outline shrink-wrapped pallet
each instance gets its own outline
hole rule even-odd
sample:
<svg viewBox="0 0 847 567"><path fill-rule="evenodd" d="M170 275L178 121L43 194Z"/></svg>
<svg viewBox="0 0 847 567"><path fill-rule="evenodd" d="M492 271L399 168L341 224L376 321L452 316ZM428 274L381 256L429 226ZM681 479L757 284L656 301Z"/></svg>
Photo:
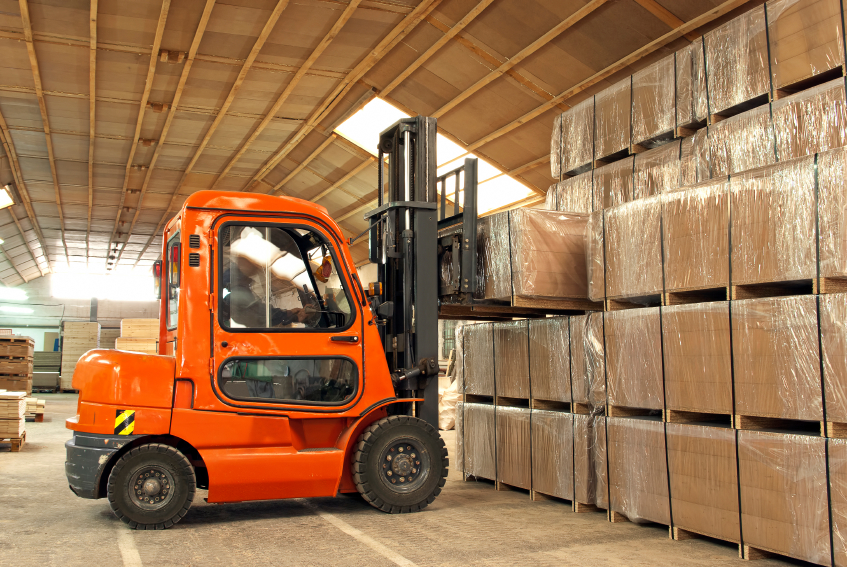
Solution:
<svg viewBox="0 0 847 567"><path fill-rule="evenodd" d="M827 422L847 423L847 293L819 295L821 352L824 377L824 394Z"/></svg>
<svg viewBox="0 0 847 567"><path fill-rule="evenodd" d="M740 542L740 533L738 499L738 477L736 465L736 448L735 431L731 428L668 423L666 434L671 501L674 526L725 541Z"/></svg>
<svg viewBox="0 0 847 567"><path fill-rule="evenodd" d="M662 225L665 289L669 291L676 291L729 286L729 208L730 184L727 177L666 193L663 200Z"/></svg>
<svg viewBox="0 0 847 567"><path fill-rule="evenodd" d="M573 454L574 500L582 504L593 505L604 509L608 508L608 487L606 481L606 468L605 417L601 415L574 414Z"/></svg>
<svg viewBox="0 0 847 567"><path fill-rule="evenodd" d="M660 194L677 189L680 185L680 150L681 140L677 140L640 154L634 156L633 185L633 199L639 199Z"/></svg>
<svg viewBox="0 0 847 567"><path fill-rule="evenodd" d="M825 449L826 440L819 437L756 431L738 431L738 461L741 509L742 538L745 545L769 551L822 565L830 565L830 532Z"/></svg>
<svg viewBox="0 0 847 567"><path fill-rule="evenodd" d="M546 210L557 210L557 184L552 184L548 189L545 198L545 203L543 208Z"/></svg>
<svg viewBox="0 0 847 567"><path fill-rule="evenodd" d="M533 490L547 495L570 500L574 499L574 476L573 415L568 413L538 410L531 410L531 462L531 481Z"/></svg>
<svg viewBox="0 0 847 567"><path fill-rule="evenodd" d="M495 420L495 406L487 404L464 403L462 424L464 452L464 477L473 476L496 481Z"/></svg>
<svg viewBox="0 0 847 567"><path fill-rule="evenodd" d="M696 158L695 149L694 138L697 135L680 140L680 187L695 185L698 181L698 163ZM707 180L710 176L707 168L705 178ZM700 131L705 133L705 129Z"/></svg>
<svg viewBox="0 0 847 567"><path fill-rule="evenodd" d="M681 170L682 185L692 185L712 179L711 166L711 149L709 143L709 128L702 128L696 132L693 136L682 141L681 154Z"/></svg>
<svg viewBox="0 0 847 567"><path fill-rule="evenodd" d="M606 386L605 351L603 331L604 313L590 313L590 314L570 317L570 352L573 402L587 404L601 409L606 403Z"/></svg>
<svg viewBox="0 0 847 567"><path fill-rule="evenodd" d="M594 159L601 159L630 148L630 143L632 88L631 75L614 84L595 95L595 132Z"/></svg>
<svg viewBox="0 0 847 567"><path fill-rule="evenodd" d="M768 93L770 88L770 79L765 11L763 6L759 6L733 19L705 35L709 108L710 114L716 114Z"/></svg>
<svg viewBox="0 0 847 567"><path fill-rule="evenodd" d="M661 217L662 203L661 196L654 196L607 209L605 215L605 224L606 296L611 298L620 297L632 297L659 294L663 288L661 246Z"/></svg>
<svg viewBox="0 0 847 567"><path fill-rule="evenodd" d="M844 61L841 4L838 0L772 0L767 3L768 34L774 90L792 86L802 87L802 82L815 76L840 67Z"/></svg>
<svg viewBox="0 0 847 567"><path fill-rule="evenodd" d="M774 132L769 105L764 105L708 126L706 139L701 136L699 131L695 138L695 151L699 152L698 162L709 161L710 178L717 178L774 164L776 160ZM708 144L708 149L704 150L700 147L705 140ZM705 165L697 165L700 170L704 169Z"/></svg>
<svg viewBox="0 0 847 567"><path fill-rule="evenodd" d="M482 238L478 245L479 254L477 298L509 301L514 296L534 298L588 298L584 237L589 215L536 209L517 209L490 216L480 220Z"/></svg>
<svg viewBox="0 0 847 567"><path fill-rule="evenodd" d="M554 119L551 135L550 157L551 171L551 176L557 179L561 177L562 153L562 115L558 114Z"/></svg>
<svg viewBox="0 0 847 567"><path fill-rule="evenodd" d="M595 474L595 505L600 508L604 509L608 509L609 505L609 495L607 454L607 418L602 415L595 415L593 418L593 434L594 442L592 455L593 454Z"/></svg>
<svg viewBox="0 0 847 567"><path fill-rule="evenodd" d="M816 276L815 177L814 156L809 156L731 177L731 243L732 285L810 279Z"/></svg>
<svg viewBox="0 0 847 567"><path fill-rule="evenodd" d="M593 208L592 205L592 172L589 171L576 176L562 181L555 185L556 189L556 205L555 210L574 213L591 213Z"/></svg>
<svg viewBox="0 0 847 567"><path fill-rule="evenodd" d="M671 54L632 75L632 144L640 144L673 138L675 123L675 55Z"/></svg>
<svg viewBox="0 0 847 567"><path fill-rule="evenodd" d="M708 106L704 49L704 44L702 38L692 42L675 53L676 87L676 122L678 126L686 127L705 121L708 117Z"/></svg>
<svg viewBox="0 0 847 567"><path fill-rule="evenodd" d="M497 406L496 411L496 441L497 481L521 488L530 489L532 477L531 469L532 465L531 456L531 410L525 408L505 407Z"/></svg>
<svg viewBox="0 0 847 567"><path fill-rule="evenodd" d="M520 320L516 321L493 323L495 389L498 397L508 397L528 399L530 395L528 320Z"/></svg>
<svg viewBox="0 0 847 567"><path fill-rule="evenodd" d="M847 149L841 148L819 154L817 162L818 184L819 243L819 265L821 277L847 277Z"/></svg>
<svg viewBox="0 0 847 567"><path fill-rule="evenodd" d="M569 317L551 317L531 320L528 321L529 345L530 390L533 399L553 401L570 402L571 398L569 343Z"/></svg>
<svg viewBox="0 0 847 567"><path fill-rule="evenodd" d="M455 429L456 447L456 468L464 474L465 470L464 447L464 405L466 404L462 401L458 401L456 407Z"/></svg>
<svg viewBox="0 0 847 567"><path fill-rule="evenodd" d="M844 79L840 78L819 86L776 101L772 105L772 111L777 152L780 162L813 154L847 145L847 106L845 100Z"/></svg>
<svg viewBox="0 0 847 567"><path fill-rule="evenodd" d="M833 554L836 566L842 566L847 565L847 439L828 439L828 467L830 488Z"/></svg>
<svg viewBox="0 0 847 567"><path fill-rule="evenodd" d="M604 321L608 395L608 404L615 406L661 410L664 406L661 315L659 307L606 312Z"/></svg>
<svg viewBox="0 0 847 567"><path fill-rule="evenodd" d="M665 385L665 408L675 410L706 413L729 414L733 413L732 386L732 367L729 301L681 305L662 308L662 327Z"/></svg>
<svg viewBox="0 0 847 567"><path fill-rule="evenodd" d="M602 301L605 297L605 269L604 228L604 209L599 209L591 214L586 228L585 239L588 283L588 298L594 301Z"/></svg>
<svg viewBox="0 0 847 567"><path fill-rule="evenodd" d="M495 396L495 380L493 335L491 323L468 324L463 327L464 341L464 394Z"/></svg>
<svg viewBox="0 0 847 567"><path fill-rule="evenodd" d="M732 302L732 339L735 397L735 413L742 415L815 421L823 420L816 296L809 295L745 300Z"/></svg>
<svg viewBox="0 0 847 567"><path fill-rule="evenodd" d="M562 123L561 127L562 135L561 155L562 159L560 170L563 175L589 167L593 160L594 144L595 101L593 96L573 106L562 115Z"/></svg>
<svg viewBox="0 0 847 567"><path fill-rule="evenodd" d="M624 515L632 522L654 522L670 525L670 518L667 465L664 427L661 421L648 419L608 417L608 478L610 489L610 509Z"/></svg>
<svg viewBox="0 0 847 567"><path fill-rule="evenodd" d="M631 156L593 170L593 187L594 211L625 203L633 200L633 176L634 156Z"/></svg>

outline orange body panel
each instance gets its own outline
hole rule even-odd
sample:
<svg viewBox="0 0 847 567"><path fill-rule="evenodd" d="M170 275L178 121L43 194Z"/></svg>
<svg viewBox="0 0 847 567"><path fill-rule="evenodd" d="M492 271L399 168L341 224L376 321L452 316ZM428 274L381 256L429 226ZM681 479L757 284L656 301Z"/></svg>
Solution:
<svg viewBox="0 0 847 567"><path fill-rule="evenodd" d="M159 356L100 350L90 351L78 362L73 386L80 390L79 415L66 424L71 430L111 434L115 409L136 409L135 434L168 434L195 447L207 469L209 480L209 502L222 502L329 495L355 490L348 465L353 447L363 429L386 414L385 406L396 399L378 330L360 284L342 232L323 207L297 199L256 194L201 191L187 198L182 209L165 227L162 254L166 258L169 239L179 233L181 273L177 328L167 329L167 299L160 301ZM217 323L219 227L229 221L291 224L321 233L334 249L337 271L348 293L355 319L348 329L322 329L318 332L229 332ZM278 403L229 399L217 384L218 369L225 359L236 356L346 357L356 362L359 379L355 395L343 406L317 406L294 402ZM199 237L200 248L188 248L188 235ZM189 267L188 253L199 254L199 264ZM356 337L350 342L331 341L332 336ZM112 422L104 421L110 410Z"/></svg>

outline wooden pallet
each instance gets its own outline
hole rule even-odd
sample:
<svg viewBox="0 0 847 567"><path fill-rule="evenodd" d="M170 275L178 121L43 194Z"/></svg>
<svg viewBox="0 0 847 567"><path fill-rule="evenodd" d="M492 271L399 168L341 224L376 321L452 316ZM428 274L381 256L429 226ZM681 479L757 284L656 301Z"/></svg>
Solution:
<svg viewBox="0 0 847 567"><path fill-rule="evenodd" d="M659 416L662 410L643 408L637 408L608 404L606 406L606 416L611 417L629 417L652 416Z"/></svg>
<svg viewBox="0 0 847 567"><path fill-rule="evenodd" d="M797 431L813 433L817 433L821 436L825 436L827 431L825 422L821 421L796 420L790 419L734 414L732 422L733 428L741 430L764 431L772 430L781 431Z"/></svg>
<svg viewBox="0 0 847 567"><path fill-rule="evenodd" d="M771 102L791 96L800 92L808 90L828 82L836 78L844 76L844 67L840 65L839 66L789 85L784 85L779 88L774 88L770 96Z"/></svg>
<svg viewBox="0 0 847 567"><path fill-rule="evenodd" d="M494 401L494 405L504 407L526 408L530 408L530 400L527 398L520 398L501 396L495 396Z"/></svg>
<svg viewBox="0 0 847 567"><path fill-rule="evenodd" d="M745 560L757 560L773 558L790 558L804 561L804 559L798 556L787 555L785 553L765 548L744 544L739 546L739 558Z"/></svg>
<svg viewBox="0 0 847 567"><path fill-rule="evenodd" d="M815 279L789 281L741 284L731 286L731 300L737 300L804 295L817 293L817 280Z"/></svg>
<svg viewBox="0 0 847 567"><path fill-rule="evenodd" d="M523 492L530 493L530 489L503 482L504 481L495 480L495 489L498 491L519 491Z"/></svg>
<svg viewBox="0 0 847 567"><path fill-rule="evenodd" d="M26 421L31 422L37 422L39 423L44 421L44 414L42 413L43 414L27 415L25 417Z"/></svg>
<svg viewBox="0 0 847 567"><path fill-rule="evenodd" d="M627 516L618 512L611 510L607 510L607 518L609 522L613 523L617 523L630 522Z"/></svg>
<svg viewBox="0 0 847 567"><path fill-rule="evenodd" d="M572 511L575 513L580 513L597 512L602 509L596 506L596 505L584 503L574 500L572 503Z"/></svg>
<svg viewBox="0 0 847 567"><path fill-rule="evenodd" d="M591 404L587 403L579 402L572 402L572 413L577 414L586 415L590 415L592 408Z"/></svg>
<svg viewBox="0 0 847 567"><path fill-rule="evenodd" d="M708 122L711 126L727 118L741 114L747 111L767 104L770 100L770 93L767 92L731 107L720 111L716 113L710 113Z"/></svg>
<svg viewBox="0 0 847 567"><path fill-rule="evenodd" d="M827 277L820 277L817 286L819 294L830 294L847 292L847 278Z"/></svg>
<svg viewBox="0 0 847 567"><path fill-rule="evenodd" d="M26 436L26 432L24 431L20 438L0 438L0 445L9 444L11 452L19 452L25 443Z"/></svg>
<svg viewBox="0 0 847 567"><path fill-rule="evenodd" d="M613 311L644 308L660 306L662 302L662 294L652 294L652 295L625 297L614 297L606 298L605 303L605 311Z"/></svg>
<svg viewBox="0 0 847 567"><path fill-rule="evenodd" d="M545 493L534 489L530 489L530 499L533 501L551 501L565 503L571 508L572 500L567 498L557 496Z"/></svg>
<svg viewBox="0 0 847 567"><path fill-rule="evenodd" d="M490 405L494 403L494 396L489 396L470 394L464 394L463 401L466 403L473 403L488 404Z"/></svg>
<svg viewBox="0 0 847 567"><path fill-rule="evenodd" d="M480 482L494 486L496 485L496 481L494 479L490 479L485 477L468 474L463 474L463 480L467 482Z"/></svg>
<svg viewBox="0 0 847 567"><path fill-rule="evenodd" d="M690 424L704 422L722 422L726 425L730 425L733 423L732 414L723 414L699 412L677 410L665 409L663 412L663 421L670 423Z"/></svg>
<svg viewBox="0 0 847 567"><path fill-rule="evenodd" d="M717 539L738 545L740 543L738 540L728 539L711 534L703 533L698 531L680 527L678 526L669 527L669 538L676 541L682 541L692 539L697 539L705 537Z"/></svg>
<svg viewBox="0 0 847 567"><path fill-rule="evenodd" d="M669 306L698 303L704 303L722 301L726 301L730 296L730 291L728 286L720 287L692 288L665 291L662 296L662 305Z"/></svg>
<svg viewBox="0 0 847 567"><path fill-rule="evenodd" d="M542 318L550 314L582 314L592 311L601 311L605 308L603 302L577 298L573 299L566 299L532 298L520 296L514 296L508 301L499 302L477 303L469 305L446 303L439 308L439 319L445 319L487 321L511 321L514 317L531 318Z"/></svg>
<svg viewBox="0 0 847 567"><path fill-rule="evenodd" d="M530 409L541 410L558 411L570 413L572 408L572 403L568 402L534 399L530 399Z"/></svg>

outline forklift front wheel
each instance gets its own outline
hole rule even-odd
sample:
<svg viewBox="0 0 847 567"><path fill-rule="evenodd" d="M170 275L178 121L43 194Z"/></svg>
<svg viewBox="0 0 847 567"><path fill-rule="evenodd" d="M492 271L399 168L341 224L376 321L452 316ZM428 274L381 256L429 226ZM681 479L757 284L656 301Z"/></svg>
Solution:
<svg viewBox="0 0 847 567"><path fill-rule="evenodd" d="M359 439L352 461L353 478L357 488L367 502L381 511L392 513L407 513L422 510L438 496L445 483L448 470L448 455L446 446L435 428L419 418L408 416L391 416L377 421L365 430Z"/></svg>
<svg viewBox="0 0 847 567"><path fill-rule="evenodd" d="M196 490L196 479L192 465L182 453L173 447L163 444L151 443L134 448L120 458L111 471L108 482L108 498L111 509L122 521L134 529L149 530L169 528L181 520L191 506Z"/></svg>

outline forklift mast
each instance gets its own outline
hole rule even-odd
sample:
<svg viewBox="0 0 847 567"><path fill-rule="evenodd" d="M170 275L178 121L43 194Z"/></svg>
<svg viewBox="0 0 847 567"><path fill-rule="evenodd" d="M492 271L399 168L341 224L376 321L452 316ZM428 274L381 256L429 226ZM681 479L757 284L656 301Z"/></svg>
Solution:
<svg viewBox="0 0 847 567"><path fill-rule="evenodd" d="M452 296L451 301L471 303L476 285L476 158L465 159L464 165L437 177L436 158L437 123L435 118L419 116L401 120L380 134L378 152L378 207L364 215L369 222L369 260L378 266L378 284L381 291L372 306L380 323L380 332L386 357L398 398L424 400L397 404L391 410L399 414L414 415L437 427L438 415L438 325L439 308L444 295ZM456 286L440 286L439 266L448 263ZM453 187L452 215L447 215L447 186ZM460 184L463 179L464 206L459 212ZM386 174L383 164L388 161Z"/></svg>

